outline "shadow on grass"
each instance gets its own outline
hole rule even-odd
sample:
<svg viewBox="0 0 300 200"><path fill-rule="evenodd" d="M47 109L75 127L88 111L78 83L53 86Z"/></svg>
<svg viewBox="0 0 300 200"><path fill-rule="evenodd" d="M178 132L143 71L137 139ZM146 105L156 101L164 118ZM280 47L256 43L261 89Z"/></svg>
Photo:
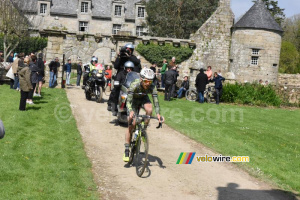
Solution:
<svg viewBox="0 0 300 200"><path fill-rule="evenodd" d="M268 199L277 200L295 200L297 199L297 195L293 193L275 189L271 190L256 190L242 189L238 189L239 185L235 183L228 183L227 187L220 187L216 188L218 191L218 200L238 200L242 199L247 200L264 200Z"/></svg>
<svg viewBox="0 0 300 200"><path fill-rule="evenodd" d="M29 106L25 109L28 110L40 110L42 108L40 107L29 107Z"/></svg>
<svg viewBox="0 0 300 200"><path fill-rule="evenodd" d="M34 104L41 104L48 103L48 101L36 100L35 99Z"/></svg>

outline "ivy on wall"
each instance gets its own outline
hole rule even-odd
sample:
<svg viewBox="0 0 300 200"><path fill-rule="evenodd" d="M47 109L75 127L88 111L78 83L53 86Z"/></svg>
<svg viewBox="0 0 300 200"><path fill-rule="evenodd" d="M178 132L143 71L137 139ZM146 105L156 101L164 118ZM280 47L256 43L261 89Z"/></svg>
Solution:
<svg viewBox="0 0 300 200"><path fill-rule="evenodd" d="M191 57L193 53L193 49L192 49L188 47L175 47L169 44L161 45L156 44L152 43L145 45L141 43L136 47L137 52L141 54L148 62L153 63L155 62L160 68L163 64L163 60L164 58L170 61L172 57L176 57L176 63L178 64L186 60Z"/></svg>

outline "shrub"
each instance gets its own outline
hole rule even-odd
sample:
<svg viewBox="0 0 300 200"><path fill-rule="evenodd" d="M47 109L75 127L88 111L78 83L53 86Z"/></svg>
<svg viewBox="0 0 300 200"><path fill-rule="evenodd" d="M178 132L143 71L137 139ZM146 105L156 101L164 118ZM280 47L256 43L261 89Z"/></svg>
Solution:
<svg viewBox="0 0 300 200"><path fill-rule="evenodd" d="M193 50L187 47L175 47L169 44L166 44L162 46L151 43L147 45L140 43L137 47L136 49L145 59L151 63L156 62L158 66L162 67L163 63L163 59L171 60L171 58L175 56L176 58L176 62L177 64L182 62L186 60L192 55L193 51Z"/></svg>
<svg viewBox="0 0 300 200"><path fill-rule="evenodd" d="M28 37L26 38L25 38L21 41L20 41L18 45L13 51L18 53L23 52L27 55L28 55L32 52L37 52L47 47L47 38L39 37ZM4 49L3 46L3 34L0 34L0 49ZM16 43L17 41L16 39L12 39L11 42L12 45Z"/></svg>
<svg viewBox="0 0 300 200"><path fill-rule="evenodd" d="M248 105L267 106L280 106L281 102L280 98L279 97L276 93L276 92L271 85L265 86L255 83L250 84L250 83L243 84L239 83L234 83L236 84L228 84L224 85L223 90L222 101L230 103L236 103Z"/></svg>

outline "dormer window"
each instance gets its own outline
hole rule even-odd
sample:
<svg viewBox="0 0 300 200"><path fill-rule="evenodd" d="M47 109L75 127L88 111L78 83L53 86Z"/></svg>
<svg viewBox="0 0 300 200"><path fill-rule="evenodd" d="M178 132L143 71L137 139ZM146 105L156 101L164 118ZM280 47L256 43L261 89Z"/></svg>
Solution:
<svg viewBox="0 0 300 200"><path fill-rule="evenodd" d="M41 3L40 6L40 14L46 14L47 8L47 4Z"/></svg>
<svg viewBox="0 0 300 200"><path fill-rule="evenodd" d="M115 16L121 16L122 8L122 6L118 5L116 5L115 8Z"/></svg>
<svg viewBox="0 0 300 200"><path fill-rule="evenodd" d="M252 49L252 55L259 55L259 49Z"/></svg>
<svg viewBox="0 0 300 200"><path fill-rule="evenodd" d="M86 2L81 2L81 13L88 13L88 4L90 3Z"/></svg>
<svg viewBox="0 0 300 200"><path fill-rule="evenodd" d="M138 18L144 18L145 16L145 7L138 7Z"/></svg>

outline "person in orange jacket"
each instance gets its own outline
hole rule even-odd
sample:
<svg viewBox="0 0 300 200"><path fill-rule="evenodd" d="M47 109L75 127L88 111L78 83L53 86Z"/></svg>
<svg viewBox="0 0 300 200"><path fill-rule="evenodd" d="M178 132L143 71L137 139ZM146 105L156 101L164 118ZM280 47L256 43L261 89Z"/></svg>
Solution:
<svg viewBox="0 0 300 200"><path fill-rule="evenodd" d="M110 66L107 66L107 68L105 72L109 74L105 75L105 76L107 80L107 84L110 90L111 90L111 82L112 74L112 70Z"/></svg>

